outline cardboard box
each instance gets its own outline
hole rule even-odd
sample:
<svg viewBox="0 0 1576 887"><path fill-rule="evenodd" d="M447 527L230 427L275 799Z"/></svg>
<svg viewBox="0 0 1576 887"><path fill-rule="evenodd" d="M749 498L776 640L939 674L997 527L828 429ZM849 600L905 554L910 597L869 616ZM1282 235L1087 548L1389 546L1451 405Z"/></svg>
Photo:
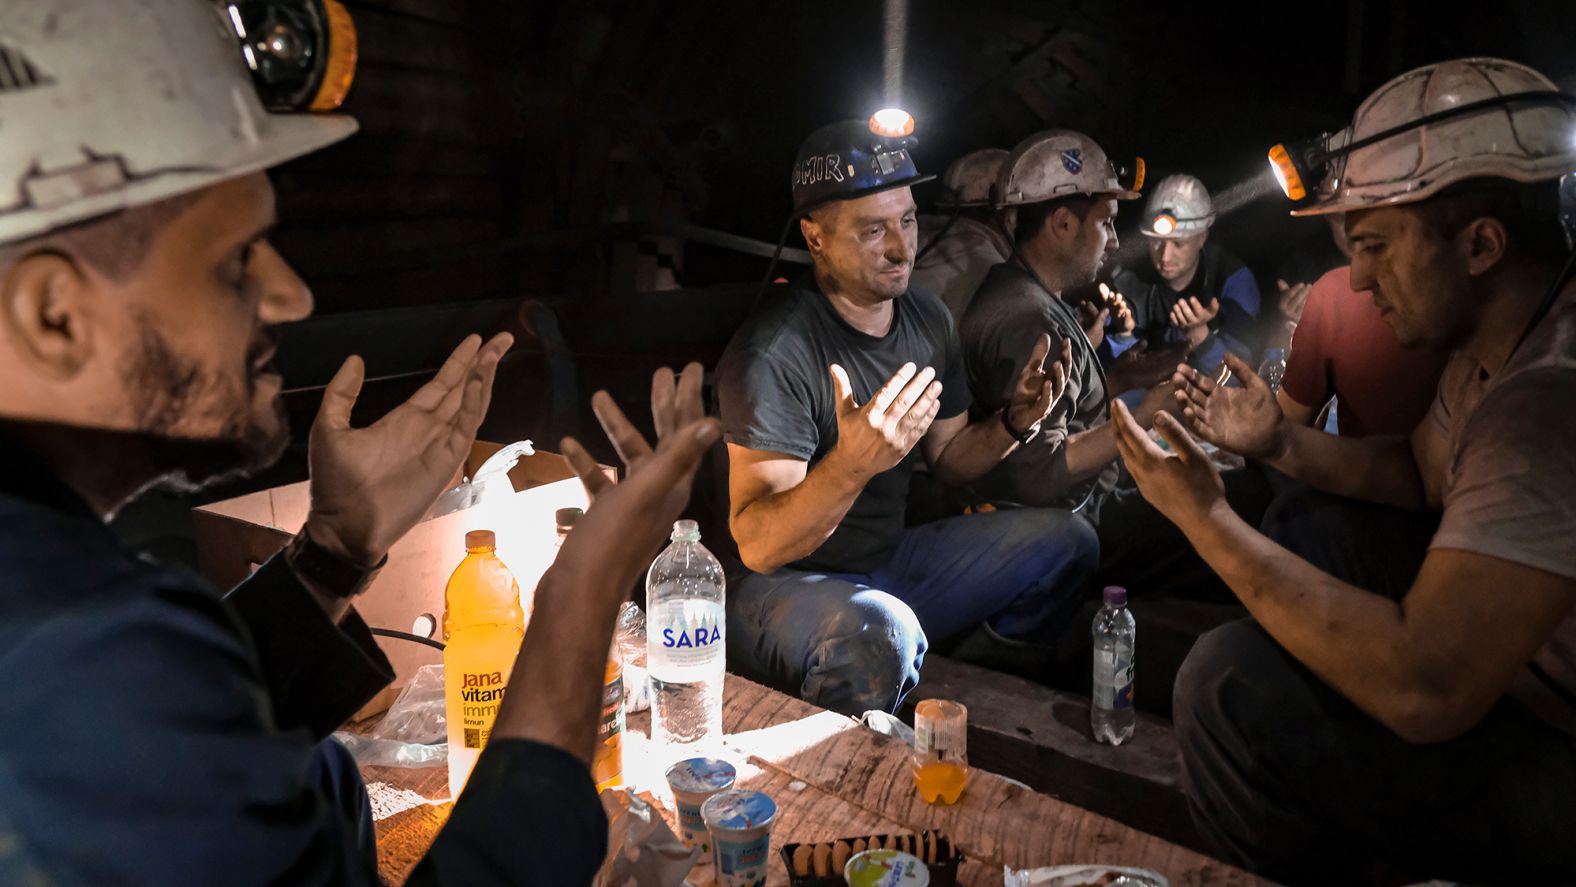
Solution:
<svg viewBox="0 0 1576 887"><path fill-rule="evenodd" d="M431 637L440 641L445 584L465 553L464 534L471 529L491 529L499 534L499 557L508 565L520 586L528 620L535 587L558 550L554 512L561 507L588 507L588 494L565 460L556 454L541 451L521 459L509 476L516 493L506 502L489 503L421 522L389 552L388 563L354 605L369 626L409 632L431 624ZM308 482L300 482L194 508L193 520L200 572L218 589L233 587L284 546L302 528L309 506ZM395 681L357 715L357 719L386 710L418 667L441 661L441 652L429 646L405 640L379 637L378 642L395 669ZM501 445L477 441L461 473L469 478ZM617 477L613 469L603 466L610 477Z"/></svg>

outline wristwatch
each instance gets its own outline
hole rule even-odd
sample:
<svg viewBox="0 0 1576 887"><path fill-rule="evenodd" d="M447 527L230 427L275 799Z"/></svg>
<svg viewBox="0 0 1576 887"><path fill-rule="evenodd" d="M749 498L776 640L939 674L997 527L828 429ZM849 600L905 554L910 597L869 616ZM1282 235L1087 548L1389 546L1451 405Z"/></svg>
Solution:
<svg viewBox="0 0 1576 887"><path fill-rule="evenodd" d="M387 554L375 565L368 567L329 550L311 538L304 527L286 546L286 555L288 563L299 579L336 598L348 599L364 591L378 571L388 562Z"/></svg>
<svg viewBox="0 0 1576 887"><path fill-rule="evenodd" d="M1028 429L1020 431L1012 426L1007 409L1003 408L1000 412L1001 422L1006 431L1016 440L1019 445L1026 445L1040 432L1041 422L1034 422Z"/></svg>

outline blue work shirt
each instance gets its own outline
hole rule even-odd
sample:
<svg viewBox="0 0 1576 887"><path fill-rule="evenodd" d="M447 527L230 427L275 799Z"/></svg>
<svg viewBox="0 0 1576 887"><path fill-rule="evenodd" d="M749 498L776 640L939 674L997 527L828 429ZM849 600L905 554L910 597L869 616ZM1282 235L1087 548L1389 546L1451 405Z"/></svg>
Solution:
<svg viewBox="0 0 1576 887"><path fill-rule="evenodd" d="M387 661L354 611L336 627L279 555L223 598L185 569L155 564L125 549L86 504L29 453L0 439L0 884L95 885L380 885L374 862L357 849L356 824L334 806L307 773L317 744L393 678ZM587 884L604 856L607 823L585 764L560 749L522 740L497 740L486 748L453 815L407 883L416 885Z"/></svg>

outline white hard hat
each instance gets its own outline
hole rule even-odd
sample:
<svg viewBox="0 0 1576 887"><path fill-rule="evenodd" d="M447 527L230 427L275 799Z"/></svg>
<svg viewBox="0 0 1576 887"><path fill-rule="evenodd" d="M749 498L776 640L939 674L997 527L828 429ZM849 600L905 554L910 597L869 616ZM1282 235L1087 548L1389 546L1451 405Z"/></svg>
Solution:
<svg viewBox="0 0 1576 887"><path fill-rule="evenodd" d="M985 207L990 206L992 189L1009 154L1005 149L989 148L972 152L957 159L948 167L941 180L943 192L937 202L938 206L952 208Z"/></svg>
<svg viewBox="0 0 1576 887"><path fill-rule="evenodd" d="M1512 102L1410 128L1336 158L1332 164L1334 190L1313 206L1291 213L1299 217L1422 201L1455 182L1478 177L1502 178L1525 183L1551 180L1576 169L1576 108L1547 102ZM1468 58L1424 66L1393 79L1367 98L1354 115L1350 137L1352 144L1426 116L1477 102L1526 93L1555 91L1552 81L1525 65L1500 59Z"/></svg>
<svg viewBox="0 0 1576 887"><path fill-rule="evenodd" d="M1141 233L1147 237L1163 239L1178 239L1188 237L1208 229L1216 218L1214 206L1208 191L1200 180L1190 175L1174 174L1162 179L1147 197Z"/></svg>
<svg viewBox="0 0 1576 887"><path fill-rule="evenodd" d="M270 113L263 107L244 62L238 38L223 9L206 0L6 0L0 38L0 75L0 245L119 210L144 205L273 166L346 138L357 129L352 118L335 115Z"/></svg>
<svg viewBox="0 0 1576 887"><path fill-rule="evenodd" d="M1121 185L1115 168L1102 148L1086 135L1070 130L1049 130L1030 136L1014 148L1004 164L997 182L996 205L1005 207L1026 205L1079 194L1109 196L1121 200L1136 199L1140 194Z"/></svg>

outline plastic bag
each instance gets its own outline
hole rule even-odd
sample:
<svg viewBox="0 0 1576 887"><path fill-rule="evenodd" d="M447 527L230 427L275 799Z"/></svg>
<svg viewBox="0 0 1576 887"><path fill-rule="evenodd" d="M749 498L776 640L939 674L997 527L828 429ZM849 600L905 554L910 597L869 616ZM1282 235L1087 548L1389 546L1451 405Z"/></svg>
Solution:
<svg viewBox="0 0 1576 887"><path fill-rule="evenodd" d="M521 458L536 454L531 440L523 440L504 446L478 468L474 478L462 479L462 483L440 495L422 519L427 520L469 509L481 503L488 491L489 481L504 495L514 492L512 486L507 479L507 472L512 470Z"/></svg>
<svg viewBox="0 0 1576 887"><path fill-rule="evenodd" d="M352 755L360 766L406 767L415 768L433 766L447 762L447 743L433 745L409 743L393 740L374 738L368 735L337 731L333 735Z"/></svg>
<svg viewBox="0 0 1576 887"><path fill-rule="evenodd" d="M383 718L368 735L339 732L333 734L362 765L417 767L430 766L447 760L446 709L444 695L444 673L442 664L431 664L420 667Z"/></svg>
<svg viewBox="0 0 1576 887"><path fill-rule="evenodd" d="M912 748L915 743L914 730L894 715L880 710L869 710L864 713L860 719L864 726L876 732L897 738L903 741Z"/></svg>
<svg viewBox="0 0 1576 887"><path fill-rule="evenodd" d="M619 652L623 668L624 702L626 712L637 712L647 710L652 702L647 662L646 616L635 602L625 602L617 620L615 631L615 646Z"/></svg>
<svg viewBox="0 0 1576 887"><path fill-rule="evenodd" d="M1007 866L1004 871L1004 887L1085 887L1089 885L1108 885L1112 887L1169 887L1169 882L1160 874L1152 870L1099 865L1065 865L1018 871Z"/></svg>
<svg viewBox="0 0 1576 887"><path fill-rule="evenodd" d="M631 792L619 789L603 791L601 798L609 823L609 854L594 881L595 887L681 887L700 854L700 847L687 848L649 804Z"/></svg>
<svg viewBox="0 0 1576 887"><path fill-rule="evenodd" d="M420 667L380 722L371 732L371 737L420 744L446 742L446 712L444 696L444 666L440 663Z"/></svg>

